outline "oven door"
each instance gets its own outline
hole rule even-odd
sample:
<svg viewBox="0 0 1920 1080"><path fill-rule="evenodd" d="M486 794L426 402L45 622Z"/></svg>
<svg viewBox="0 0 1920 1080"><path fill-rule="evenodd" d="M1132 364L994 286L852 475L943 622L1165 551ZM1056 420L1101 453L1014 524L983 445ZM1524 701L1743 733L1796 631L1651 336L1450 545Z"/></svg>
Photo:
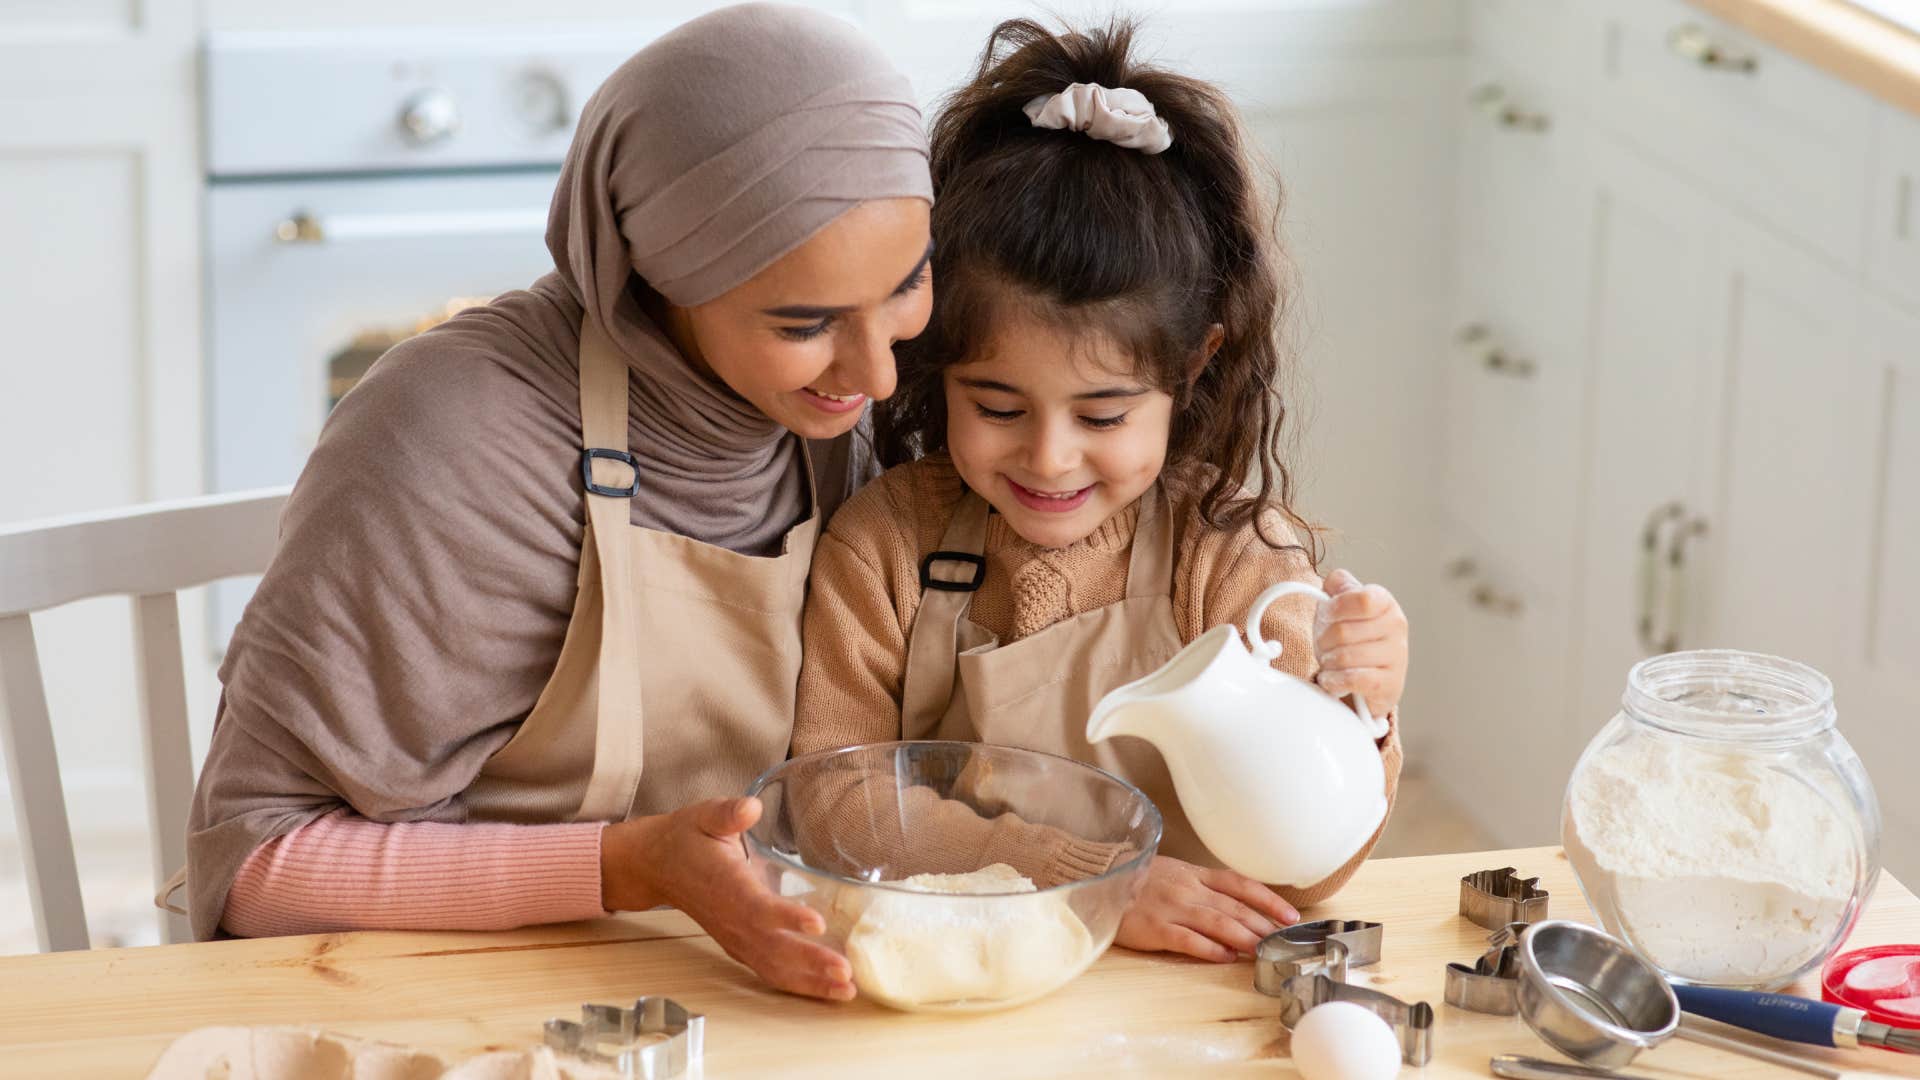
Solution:
<svg viewBox="0 0 1920 1080"><path fill-rule="evenodd" d="M209 482L211 491L223 492L290 483L298 476L331 405L388 345L444 317L454 308L527 285L553 268L543 235L557 169L474 174L215 182L208 193ZM254 582L216 586L209 630L216 652L223 650Z"/></svg>

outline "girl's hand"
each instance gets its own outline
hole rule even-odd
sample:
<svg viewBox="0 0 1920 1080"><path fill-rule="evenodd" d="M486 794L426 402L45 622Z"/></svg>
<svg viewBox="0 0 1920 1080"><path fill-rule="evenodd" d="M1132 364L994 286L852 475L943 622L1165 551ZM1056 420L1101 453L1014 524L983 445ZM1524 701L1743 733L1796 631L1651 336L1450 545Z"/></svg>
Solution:
<svg viewBox="0 0 1920 1080"><path fill-rule="evenodd" d="M1349 571L1336 570L1326 578L1323 587L1332 599L1316 619L1315 648L1320 664L1317 681L1328 693L1341 698L1357 693L1365 697L1373 716L1384 717L1396 708L1404 690L1409 657L1408 620L1397 601L1388 590L1378 584L1362 586Z"/></svg>
<svg viewBox="0 0 1920 1080"><path fill-rule="evenodd" d="M809 907L775 896L749 867L740 835L758 821L763 806L756 798L714 799L688 806L672 814L637 818L607 826L602 837L603 905L610 910L641 910L665 903L692 917L731 957L755 971L771 985L791 993L835 1000L849 1000L856 996L847 959L810 937L825 931L823 916Z"/></svg>
<svg viewBox="0 0 1920 1080"><path fill-rule="evenodd" d="M1269 887L1230 870L1202 868L1170 857L1156 856L1150 865L1144 887L1122 918L1115 943L1135 951L1180 953L1210 961L1231 962L1243 955L1253 955L1261 938L1299 920L1299 913Z"/></svg>

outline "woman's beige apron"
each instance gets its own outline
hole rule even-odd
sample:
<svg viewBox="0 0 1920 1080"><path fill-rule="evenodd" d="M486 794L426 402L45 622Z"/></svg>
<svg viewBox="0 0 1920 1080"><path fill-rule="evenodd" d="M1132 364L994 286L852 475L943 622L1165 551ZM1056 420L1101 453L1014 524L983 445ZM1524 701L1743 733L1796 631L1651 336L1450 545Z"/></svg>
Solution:
<svg viewBox="0 0 1920 1080"><path fill-rule="evenodd" d="M462 797L471 819L536 823L599 820L668 812L702 799L740 795L760 772L784 759L789 747L801 653L800 622L820 514L811 458L807 458L810 516L787 532L778 557L751 557L670 533L632 526L629 501L644 483L627 446L628 365L591 321L582 329L580 380L587 514L574 608L554 672L514 737L489 759ZM184 867L163 885L156 904L183 915L169 900L185 881Z"/></svg>
<svg viewBox="0 0 1920 1080"><path fill-rule="evenodd" d="M1139 786L1163 812L1165 831L1159 852L1202 865L1219 865L1187 823L1163 759L1148 742L1122 737L1094 746L1087 741L1084 728L1095 704L1107 691L1154 672L1182 648L1171 599L1174 546L1170 507L1158 486L1143 500L1130 556L1124 600L1077 616L1007 645L965 616L985 571L984 554L989 505L975 492L965 494L937 550L925 560L923 595L910 633L903 691L903 738L968 740L1049 752L1099 766Z"/></svg>
<svg viewBox="0 0 1920 1080"><path fill-rule="evenodd" d="M631 525L629 500L646 481L623 450L627 438L628 365L591 321L582 333L580 385L588 513L574 610L553 675L514 737L488 760L462 799L474 819L531 822L606 820L669 812L697 800L743 794L753 777L785 758L790 740L801 654L800 625L819 514L810 457L807 462L811 515L788 532L779 556L752 557L678 535Z"/></svg>

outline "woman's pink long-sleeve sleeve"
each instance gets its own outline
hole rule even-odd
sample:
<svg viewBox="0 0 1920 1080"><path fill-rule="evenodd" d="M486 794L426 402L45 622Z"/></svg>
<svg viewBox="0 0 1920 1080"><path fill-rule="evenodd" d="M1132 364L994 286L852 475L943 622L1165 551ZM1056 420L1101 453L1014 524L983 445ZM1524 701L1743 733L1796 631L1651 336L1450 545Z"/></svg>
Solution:
<svg viewBox="0 0 1920 1080"><path fill-rule="evenodd" d="M222 924L228 933L249 937L375 929L438 930L495 930L601 916L600 837L604 825L594 822L543 825L408 823L384 824L339 810L259 846L245 861L230 891Z"/></svg>

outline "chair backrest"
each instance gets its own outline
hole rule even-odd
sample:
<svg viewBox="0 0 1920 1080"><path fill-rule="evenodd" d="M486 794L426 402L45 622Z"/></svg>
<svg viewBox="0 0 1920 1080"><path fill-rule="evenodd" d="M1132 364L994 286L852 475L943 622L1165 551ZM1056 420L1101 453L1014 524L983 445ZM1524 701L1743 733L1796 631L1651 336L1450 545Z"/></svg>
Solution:
<svg viewBox="0 0 1920 1080"><path fill-rule="evenodd" d="M131 596L134 603L135 645L156 887L185 862L186 823L194 781L177 591L225 578L264 572L272 556L288 489L277 488L138 506L121 510L0 527L0 755L7 763L36 930L42 950L85 949L89 940L44 684L30 615L39 611L97 596ZM182 918L169 915L164 933L168 941L187 940L188 930Z"/></svg>

